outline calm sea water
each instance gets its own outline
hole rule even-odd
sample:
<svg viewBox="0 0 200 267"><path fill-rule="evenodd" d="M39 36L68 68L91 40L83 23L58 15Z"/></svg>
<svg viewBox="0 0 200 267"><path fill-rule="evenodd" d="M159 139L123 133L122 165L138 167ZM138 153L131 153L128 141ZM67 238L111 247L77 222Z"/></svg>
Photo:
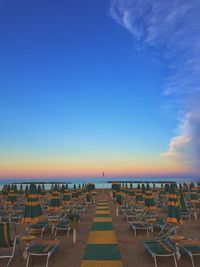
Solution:
<svg viewBox="0 0 200 267"><path fill-rule="evenodd" d="M108 183L108 181L119 181L136 182L132 185L137 188L137 182L139 182L140 181L147 182L147 180L150 184L150 186L152 186L152 182L157 182L174 181L178 183L182 183L184 182L188 183L193 182L195 183L200 182L200 179L196 178L158 178L160 177L154 178L112 178L108 177L110 178L103 177L105 178L89 178L83 179L75 178L71 179L67 178L55 178L35 179L1 179L0 177L0 190L1 190L4 184L20 182L20 183L27 182L35 182L39 184L41 182L46 182L45 187L46 189L50 189L51 185L51 182L58 182L69 183L69 189L72 189L75 183L77 187L79 184L88 183L90 182L95 183L95 187L99 189L106 188L108 189L111 188L111 183ZM160 187L160 183L159 183L155 186Z"/></svg>

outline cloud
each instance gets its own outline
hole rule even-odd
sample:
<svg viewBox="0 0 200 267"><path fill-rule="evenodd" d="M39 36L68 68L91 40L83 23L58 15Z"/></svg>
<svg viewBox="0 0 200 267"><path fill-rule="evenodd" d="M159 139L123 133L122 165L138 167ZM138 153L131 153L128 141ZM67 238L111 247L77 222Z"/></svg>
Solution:
<svg viewBox="0 0 200 267"><path fill-rule="evenodd" d="M173 0L169 1L155 0L111 0L110 15L116 22L127 30L133 36L135 49L137 49L142 53L148 53L152 60L159 60L166 68L166 75L162 91L166 98L168 103L177 115L177 127L175 135L169 142L168 151L162 154L166 157L175 160L184 160L185 163L196 167L200 161L200 144L198 138L200 131L200 115L200 62L199 58L200 52L200 1L192 0Z"/></svg>
<svg viewBox="0 0 200 267"><path fill-rule="evenodd" d="M194 109L186 114L179 126L178 133L175 137L172 138L170 142L168 151L162 154L163 157L171 159L175 159L179 161L187 162L189 164L198 168L200 155L200 107L196 109Z"/></svg>

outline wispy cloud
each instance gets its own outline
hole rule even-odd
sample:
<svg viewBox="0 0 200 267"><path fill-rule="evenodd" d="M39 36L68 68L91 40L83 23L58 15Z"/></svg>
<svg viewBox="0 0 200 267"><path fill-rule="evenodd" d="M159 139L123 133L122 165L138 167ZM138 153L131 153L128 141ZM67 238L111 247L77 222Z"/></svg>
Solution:
<svg viewBox="0 0 200 267"><path fill-rule="evenodd" d="M200 121L200 108L196 108L198 109L193 109L185 115L181 123L180 123L177 136L173 137L170 142L168 151L162 154L165 158L170 158L183 161L197 168L198 168L200 155Z"/></svg>
<svg viewBox="0 0 200 267"><path fill-rule="evenodd" d="M177 114L177 127L175 135L169 142L169 150L161 155L173 160L181 160L194 167L200 166L200 144L199 140L200 132L200 62L199 58L200 52L200 1L192 0L173 0L169 1L155 0L111 0L110 14L113 19L131 33L134 39L135 48L150 54L153 60L155 58L165 64L168 73L163 86L163 93L168 100L171 106Z"/></svg>

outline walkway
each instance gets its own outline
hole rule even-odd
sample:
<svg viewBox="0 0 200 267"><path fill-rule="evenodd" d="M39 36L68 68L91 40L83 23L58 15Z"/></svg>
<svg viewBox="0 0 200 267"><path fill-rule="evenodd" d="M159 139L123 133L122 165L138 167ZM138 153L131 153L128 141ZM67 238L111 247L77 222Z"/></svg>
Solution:
<svg viewBox="0 0 200 267"><path fill-rule="evenodd" d="M116 236L113 226L110 211L108 204L108 199L107 199L97 201L97 207L95 215L91 229L89 235L88 241L86 246L84 255L81 267L122 267L121 255L118 248Z"/></svg>

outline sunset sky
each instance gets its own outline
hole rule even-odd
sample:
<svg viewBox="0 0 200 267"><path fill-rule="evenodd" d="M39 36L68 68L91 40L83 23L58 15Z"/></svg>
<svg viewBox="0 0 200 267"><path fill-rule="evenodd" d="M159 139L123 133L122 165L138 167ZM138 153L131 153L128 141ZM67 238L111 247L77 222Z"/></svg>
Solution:
<svg viewBox="0 0 200 267"><path fill-rule="evenodd" d="M106 177L175 176L199 176L200 170L200 45L200 1L176 0L167 1L155 0L78 0L71 1L61 0L0 0L0 177L48 177L52 176L63 177L101 177L103 171Z"/></svg>

